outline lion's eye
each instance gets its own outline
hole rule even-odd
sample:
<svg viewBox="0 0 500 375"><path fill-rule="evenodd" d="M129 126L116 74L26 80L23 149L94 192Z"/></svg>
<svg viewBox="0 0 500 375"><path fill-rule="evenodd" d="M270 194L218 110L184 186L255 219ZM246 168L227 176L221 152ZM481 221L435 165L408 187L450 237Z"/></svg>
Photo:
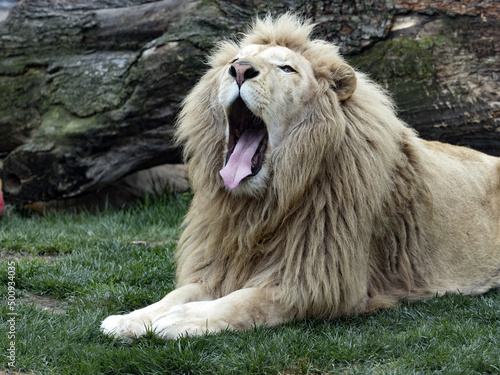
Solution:
<svg viewBox="0 0 500 375"><path fill-rule="evenodd" d="M283 72L288 73L296 73L296 70L291 67L292 66L286 65L282 65L284 66L279 66L279 67Z"/></svg>

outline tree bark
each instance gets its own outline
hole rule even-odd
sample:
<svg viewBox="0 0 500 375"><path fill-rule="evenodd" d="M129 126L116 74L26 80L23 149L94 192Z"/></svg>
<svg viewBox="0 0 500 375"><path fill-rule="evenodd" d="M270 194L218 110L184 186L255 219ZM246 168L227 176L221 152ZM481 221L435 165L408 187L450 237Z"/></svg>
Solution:
<svg viewBox="0 0 500 375"><path fill-rule="evenodd" d="M195 0L23 0L0 26L0 158L5 157L2 176L5 199L13 204L67 198L97 191L127 175L156 165L180 162L180 152L172 143L173 128L180 101L206 69L205 56L219 39L240 33L256 14L296 11L317 21L315 35L336 42L352 64L365 71L388 88L398 105L401 117L425 137L468 146L500 156L500 100L499 96L500 36L500 9L496 1L435 2L407 0L325 1Z"/></svg>
<svg viewBox="0 0 500 375"><path fill-rule="evenodd" d="M459 16L450 17L433 12L429 14L412 13L396 18L387 39L377 42L372 48L350 58L351 62L370 74L388 88L397 104L402 118L417 130L424 139L436 140L469 147L500 157L500 23L498 18L492 19L481 17Z"/></svg>

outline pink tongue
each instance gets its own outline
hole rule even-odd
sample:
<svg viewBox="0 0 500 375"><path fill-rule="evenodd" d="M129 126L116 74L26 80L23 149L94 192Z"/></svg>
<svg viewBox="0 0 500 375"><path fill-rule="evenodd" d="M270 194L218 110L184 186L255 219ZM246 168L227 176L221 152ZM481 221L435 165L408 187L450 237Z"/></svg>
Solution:
<svg viewBox="0 0 500 375"><path fill-rule="evenodd" d="M263 130L248 129L243 132L237 143L233 153L231 155L225 167L220 172L227 188L231 190L236 188L243 179L252 173L251 169L253 156L254 156L261 141L265 135L265 131Z"/></svg>

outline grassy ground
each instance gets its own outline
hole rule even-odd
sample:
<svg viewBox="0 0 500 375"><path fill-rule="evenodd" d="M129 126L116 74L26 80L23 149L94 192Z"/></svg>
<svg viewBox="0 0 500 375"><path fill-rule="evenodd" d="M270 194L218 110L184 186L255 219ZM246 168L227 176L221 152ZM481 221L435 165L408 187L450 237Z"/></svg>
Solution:
<svg viewBox="0 0 500 375"><path fill-rule="evenodd" d="M248 332L225 332L220 335L181 339L167 342L148 336L132 344L124 344L100 335L99 328L100 321L110 314L126 312L156 301L174 287L175 265L172 258L181 219L189 203L189 197L180 195L153 199L138 207L95 214L58 213L44 216L22 217L16 213L0 220L0 291L3 300L0 306L0 369L27 374L280 374L330 373L339 374L500 374L500 292L495 291L479 297L449 296L416 304L402 304L399 308L363 317L350 317L329 322L319 321L298 322L272 329L256 328ZM15 332L7 321L12 317L8 302L9 264L15 266ZM9 367L10 334L15 333L15 368Z"/></svg>

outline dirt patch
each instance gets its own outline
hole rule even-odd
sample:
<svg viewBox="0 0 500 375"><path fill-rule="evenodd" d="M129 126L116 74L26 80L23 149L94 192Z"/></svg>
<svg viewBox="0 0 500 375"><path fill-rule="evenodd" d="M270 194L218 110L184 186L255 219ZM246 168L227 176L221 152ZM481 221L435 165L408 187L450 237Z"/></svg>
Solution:
<svg viewBox="0 0 500 375"><path fill-rule="evenodd" d="M148 246L153 247L160 246L164 246L169 242L165 241L155 241L157 242L151 241L144 241L141 240L137 241L132 241L131 244L139 246Z"/></svg>
<svg viewBox="0 0 500 375"><path fill-rule="evenodd" d="M26 296L17 298L15 303L34 304L38 308L54 314L65 314L66 312L65 304L53 298L36 295L23 291ZM25 259L32 260L40 260L46 262L55 262L60 257L57 255L38 255L28 254L21 252L0 252L1 259L9 262L13 261L18 262ZM2 375L1 371L0 375Z"/></svg>
<svg viewBox="0 0 500 375"><path fill-rule="evenodd" d="M23 253L21 252L1 252L0 254L0 258L3 260L12 261L16 261L16 262L20 260L25 259L31 260L38 259L49 262L52 262L56 260L60 257L60 255L48 254L38 254L36 255Z"/></svg>
<svg viewBox="0 0 500 375"><path fill-rule="evenodd" d="M55 299L48 297L40 296L28 293L27 297L22 297L18 298L16 302L19 303L30 304L34 304L38 308L51 313L56 314L65 314L66 312L65 304Z"/></svg>

